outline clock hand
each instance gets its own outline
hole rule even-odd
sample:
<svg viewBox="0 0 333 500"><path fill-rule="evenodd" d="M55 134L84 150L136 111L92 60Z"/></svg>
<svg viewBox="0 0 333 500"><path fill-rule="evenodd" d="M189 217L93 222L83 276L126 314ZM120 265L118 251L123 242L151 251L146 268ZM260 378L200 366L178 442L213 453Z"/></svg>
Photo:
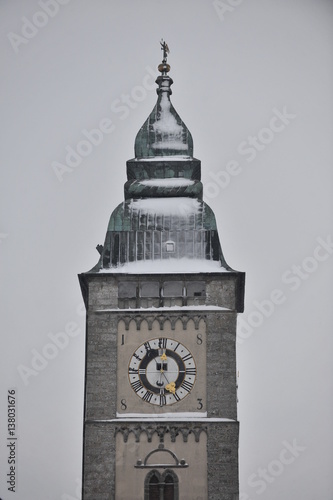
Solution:
<svg viewBox="0 0 333 500"><path fill-rule="evenodd" d="M163 387L164 386L164 382L162 380L162 376L163 372L162 369L160 369L158 371L158 368L157 367L158 372L159 372L159 380L156 381L156 385L159 387ZM158 364L156 360L156 359L155 357L156 365L157 366L158 366Z"/></svg>
<svg viewBox="0 0 333 500"><path fill-rule="evenodd" d="M159 387L163 387L164 385L164 381L163 383L162 379L163 374L168 383L168 380L164 373L164 367L163 369L164 363L161 363L162 360L162 362L166 361L167 357L165 353L165 351L163 354L158 357L160 358L156 357L154 358L156 365L156 369L159 373L159 380L156 381L156 385Z"/></svg>

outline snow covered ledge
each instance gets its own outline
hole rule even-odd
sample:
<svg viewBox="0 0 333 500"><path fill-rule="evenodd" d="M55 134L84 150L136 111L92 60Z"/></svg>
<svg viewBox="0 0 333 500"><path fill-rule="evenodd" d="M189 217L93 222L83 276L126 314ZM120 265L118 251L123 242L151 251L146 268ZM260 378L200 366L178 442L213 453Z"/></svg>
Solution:
<svg viewBox="0 0 333 500"><path fill-rule="evenodd" d="M146 414L120 414L116 413L117 419L93 420L94 423L98 422L109 423L131 422L136 423L134 422L142 423L148 421L168 422L172 421L173 422L189 422L187 421L196 422L237 422L237 420L225 418L213 418L207 417L207 413L187 412L182 412L182 413Z"/></svg>
<svg viewBox="0 0 333 500"><path fill-rule="evenodd" d="M219 261L200 259L192 259L184 257L180 259L171 258L169 259L164 259L130 262L118 267L106 268L100 269L99 273L118 273L141 274L162 274L185 273L207 273L211 272L214 273L218 272L225 273L231 272L224 267L222 267Z"/></svg>

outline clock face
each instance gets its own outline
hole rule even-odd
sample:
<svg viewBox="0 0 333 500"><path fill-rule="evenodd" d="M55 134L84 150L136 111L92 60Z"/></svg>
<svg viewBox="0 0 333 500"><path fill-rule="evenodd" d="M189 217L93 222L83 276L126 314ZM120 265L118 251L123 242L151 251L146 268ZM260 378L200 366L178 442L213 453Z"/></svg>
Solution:
<svg viewBox="0 0 333 500"><path fill-rule="evenodd" d="M133 354L130 360L128 370L128 374L130 385L137 395L145 402L162 407L166 405L171 405L185 398L191 391L194 385L196 377L196 367L194 358L188 349L182 344L175 340L167 338L156 338L143 343Z"/></svg>

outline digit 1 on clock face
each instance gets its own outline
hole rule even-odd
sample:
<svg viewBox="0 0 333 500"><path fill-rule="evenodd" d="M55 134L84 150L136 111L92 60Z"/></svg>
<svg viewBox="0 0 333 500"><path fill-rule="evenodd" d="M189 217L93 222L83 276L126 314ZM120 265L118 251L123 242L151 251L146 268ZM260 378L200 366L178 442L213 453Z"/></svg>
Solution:
<svg viewBox="0 0 333 500"><path fill-rule="evenodd" d="M144 402L161 407L179 402L187 396L191 391L195 383L196 377L196 366L194 358L188 349L182 344L172 339L164 337L150 340L145 342L140 346L136 350L131 357L128 369L128 375L130 384L136 395L140 397Z"/></svg>

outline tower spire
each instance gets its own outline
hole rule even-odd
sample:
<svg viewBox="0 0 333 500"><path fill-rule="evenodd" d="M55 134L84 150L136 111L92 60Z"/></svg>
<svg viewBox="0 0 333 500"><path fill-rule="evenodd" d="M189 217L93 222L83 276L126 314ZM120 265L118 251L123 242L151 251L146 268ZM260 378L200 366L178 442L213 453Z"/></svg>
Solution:
<svg viewBox="0 0 333 500"><path fill-rule="evenodd" d="M98 247L101 254L99 262L92 272L118 268L142 260L146 269L155 261L163 261L171 266L181 259L199 261L201 266L210 262L212 268L230 269L224 259L220 245L214 213L203 200L203 187L201 181L201 161L193 157L193 141L191 133L173 106L170 99L172 80L168 73L170 69L167 58L170 51L166 42L162 39L160 43L164 58L157 68L160 72L156 80L158 97L156 104L137 134L134 147L135 157L127 161L127 181L124 186L124 202L119 205L111 215L104 246Z"/></svg>

